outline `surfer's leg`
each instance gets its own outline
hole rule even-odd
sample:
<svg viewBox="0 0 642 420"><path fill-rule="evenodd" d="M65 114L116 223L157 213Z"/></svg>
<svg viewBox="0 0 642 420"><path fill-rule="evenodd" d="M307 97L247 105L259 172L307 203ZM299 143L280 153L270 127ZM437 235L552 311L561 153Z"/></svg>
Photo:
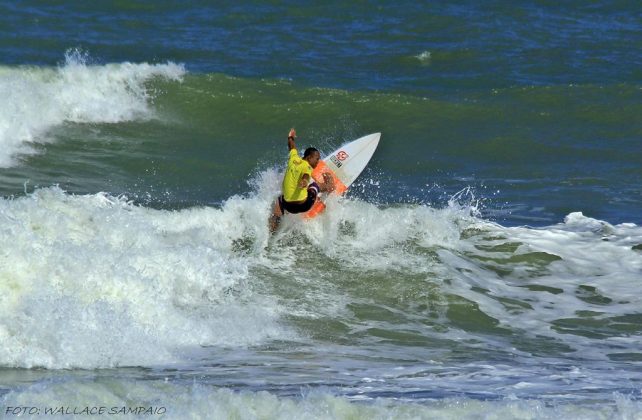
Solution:
<svg viewBox="0 0 642 420"><path fill-rule="evenodd" d="M280 224L281 218L281 216L272 215L269 219L269 232L272 234L277 230Z"/></svg>
<svg viewBox="0 0 642 420"><path fill-rule="evenodd" d="M281 219L283 215L282 201L282 196L279 196L276 201L273 208L273 213L269 219L269 229L270 233L274 233L278 227L280 223Z"/></svg>
<svg viewBox="0 0 642 420"><path fill-rule="evenodd" d="M273 213L269 220L269 227L270 233L274 233L278 228L282 217L286 211L291 214L295 214L307 212L312 207L316 200L319 193L319 187L316 182L312 182L308 187L307 191L308 195L304 202L286 202L283 197L283 195L279 196L273 207Z"/></svg>

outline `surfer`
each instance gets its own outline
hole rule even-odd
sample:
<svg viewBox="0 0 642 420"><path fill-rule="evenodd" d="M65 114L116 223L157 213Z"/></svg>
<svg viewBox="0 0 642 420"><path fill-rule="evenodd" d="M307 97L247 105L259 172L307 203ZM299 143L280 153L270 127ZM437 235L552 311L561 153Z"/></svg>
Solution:
<svg viewBox="0 0 642 420"><path fill-rule="evenodd" d="M320 153L316 148L310 147L305 150L302 159L298 154L295 142L296 132L293 127L288 134L288 143L289 155L287 167L284 176L282 184L282 193L277 199L273 208L273 213L269 220L269 229L272 234L278 227L282 217L286 212L291 213L302 213L310 210L320 192L328 192L334 190L334 184L331 176L324 173L324 182L319 185L312 178L312 171L317 165L320 159Z"/></svg>

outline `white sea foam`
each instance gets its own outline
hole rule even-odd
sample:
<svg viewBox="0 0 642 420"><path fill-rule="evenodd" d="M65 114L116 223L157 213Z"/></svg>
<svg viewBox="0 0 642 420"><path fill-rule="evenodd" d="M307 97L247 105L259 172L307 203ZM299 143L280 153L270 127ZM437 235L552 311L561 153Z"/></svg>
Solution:
<svg viewBox="0 0 642 420"><path fill-rule="evenodd" d="M431 52L426 50L415 56L420 62L424 64L429 63L432 57L432 56Z"/></svg>
<svg viewBox="0 0 642 420"><path fill-rule="evenodd" d="M0 95L3 99L0 109L0 168L15 165L16 155L33 151L29 144L50 142L48 134L51 129L66 122L81 123L113 123L150 118L154 115L149 103L153 96L145 83L156 77L179 81L185 73L184 66L171 63L163 64L129 63L94 65L88 64L87 56L77 51L69 51L64 64L56 68L26 67L0 67Z"/></svg>
<svg viewBox="0 0 642 420"><path fill-rule="evenodd" d="M614 353L639 353L642 337L635 322L616 318L639 314L642 304L642 253L634 247L642 243L642 227L629 223L614 225L576 213L569 214L563 223L542 228L506 227L481 219L476 214L475 199L461 205L452 199L447 207L438 209L420 205L410 205L382 208L357 200L329 201L329 211L314 220L305 222L293 216L285 222L281 253L291 253L290 263L295 264L298 247L286 246L293 238L303 236L314 248L347 271L342 276L350 277L350 273L369 272L388 276L390 282L424 275L427 287L438 287L440 296L452 295L465 298L502 327L519 333L535 342L541 337L551 338L579 357L608 362ZM342 314L345 308L358 297L332 293L327 287L318 286L316 295L308 301L308 314ZM418 319L404 328L426 335L455 340L474 336L492 347L505 348L506 342L486 334L449 328L445 331L431 331ZM627 332L617 332L628 322L633 322ZM616 319L614 327L609 325L611 317ZM587 327L586 322L604 326ZM438 257L432 257L425 251L431 251Z"/></svg>
<svg viewBox="0 0 642 420"><path fill-rule="evenodd" d="M298 335L282 321L283 314L316 317L324 313L331 316L345 307L345 296L337 296L331 287L298 262L301 252L291 238L304 235L325 255L344 264L376 270L396 265L402 269L422 259L400 254L394 245L415 237L421 241L452 247L458 237L456 225L459 209L440 211L421 206L380 210L375 206L355 200L330 203L331 211L312 221L286 216L284 231L268 242L267 217L280 174L267 170L256 177L257 191L249 196L233 196L219 208L195 208L172 212L148 209L102 193L82 196L69 195L57 187L40 189L23 198L0 200L0 241L4 244L0 253L0 365L15 367L102 367L132 365L154 365L184 360L182 350L204 346L248 346L274 339L292 339ZM255 269L290 277L308 292L304 302L273 294L269 279L257 277ZM354 224L352 236L339 232L345 223Z"/></svg>
<svg viewBox="0 0 642 420"><path fill-rule="evenodd" d="M536 229L525 227L507 228L475 217L476 207L452 202L442 210L414 204L383 208L355 199L331 200L325 214L309 221L290 215L284 218L282 230L269 240L267 219L279 178L277 171L264 171L253 181L258 190L246 196L233 196L219 208L194 208L171 212L144 208L105 194L73 196L57 188L41 189L26 197L0 200L0 327L0 365L16 367L95 367L162 364L186 359L182 350L207 346L249 346L276 339L302 339L287 317L331 317L359 329L368 328L367 321L354 319L349 305L378 298L374 295L347 295L344 283L354 275L371 274L390 283L413 281L409 304L393 309L408 324L400 326L423 336L456 341L473 337L489 347L504 348L504 339L450 325L445 312L450 304L445 296L460 296L504 327L526 337L545 336L569 346L578 356L607 361L609 352L636 353L642 341L635 329L625 336L612 331L602 340L592 340L554 325L588 311L594 321L638 313L642 303L640 281L641 253L632 248L642 242L642 228L631 224L612 225L573 213L561 224ZM435 306L441 327L435 330L420 313L403 313L422 303ZM374 320L370 327L399 329L400 325Z"/></svg>
<svg viewBox="0 0 642 420"><path fill-rule="evenodd" d="M0 365L19 367L43 366L51 368L82 367L86 368L131 365L151 365L183 360L182 349L204 346L244 346L260 343L264 340L291 337L291 333L279 324L280 306L271 297L253 294L247 259L232 254L233 240L243 234L245 228L234 200L222 209L204 208L176 212L158 211L132 205L125 200L102 194L79 196L68 195L58 188L40 189L28 197L0 201L0 241L2 245L0 257ZM249 203L244 211L252 212Z"/></svg>
<svg viewBox="0 0 642 420"><path fill-rule="evenodd" d="M632 248L642 242L642 228L632 224L613 225L573 212L560 224L542 228L516 227L509 228L478 220L475 234L460 243L456 250L440 250L440 258L448 268L452 279L449 291L475 302L484 313L499 321L501 325L534 337L547 336L569 345L576 356L608 361L608 355L619 351L638 353L642 342L637 324L628 333L619 333L617 328L586 327L581 318L593 325L617 317L639 314L642 306L642 254ZM518 306L502 303L502 299L522 303ZM626 334L627 344L623 343L619 336ZM622 319L617 322L621 328L627 321ZM588 339L587 335L597 334L596 339ZM573 319L579 321L574 328Z"/></svg>
<svg viewBox="0 0 642 420"><path fill-rule="evenodd" d="M641 403L628 396L613 394L609 400L591 404L565 403L529 399L507 398L502 400L490 401L477 400L464 397L417 401L360 397L347 398L322 391L305 392L298 398L278 396L268 392L235 392L231 390L202 384L183 384L159 381L138 381L102 379L88 381L67 379L54 381L45 381L5 394L0 400L3 409L15 414L23 407L34 410L40 409L40 416L45 415L45 410L60 410L72 413L93 410L97 414L102 407L103 415L93 414L93 418L123 418L158 417L173 419L196 418L228 418L251 419L259 418L298 419L416 419L429 418L450 419L509 418L532 419L600 419L604 418L623 419L639 418Z"/></svg>

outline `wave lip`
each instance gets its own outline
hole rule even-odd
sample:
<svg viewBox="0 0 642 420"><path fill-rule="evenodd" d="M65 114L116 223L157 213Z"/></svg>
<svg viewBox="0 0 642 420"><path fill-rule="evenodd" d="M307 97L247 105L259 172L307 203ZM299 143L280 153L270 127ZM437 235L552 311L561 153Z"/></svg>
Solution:
<svg viewBox="0 0 642 420"><path fill-rule="evenodd" d="M56 68L26 67L0 67L0 95L4 99L0 108L0 167L9 167L16 164L16 155L34 153L31 143L45 143L51 141L48 135L49 130L66 122L79 123L113 123L152 118L153 112L149 105L154 95L146 86L147 82L155 78L180 81L185 73L184 66L169 62L165 64L132 63L126 62L118 64L94 65L88 64L88 56L74 49L67 52L64 64Z"/></svg>

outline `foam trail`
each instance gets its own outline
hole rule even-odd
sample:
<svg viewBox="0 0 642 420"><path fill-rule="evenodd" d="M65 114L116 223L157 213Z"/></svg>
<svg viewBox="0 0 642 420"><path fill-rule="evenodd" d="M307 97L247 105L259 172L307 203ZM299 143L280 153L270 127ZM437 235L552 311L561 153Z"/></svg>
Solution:
<svg viewBox="0 0 642 420"><path fill-rule="evenodd" d="M3 99L0 109L0 168L16 165L16 155L34 152L29 143L44 143L52 140L48 136L49 130L66 122L83 123L115 123L149 118L154 115L149 105L151 94L144 84L155 77L179 81L185 73L184 66L172 63L151 65L144 63L139 64L127 63L100 65L87 65L87 56L77 51L71 51L66 54L64 65L57 68L23 67L0 67L0 95Z"/></svg>

